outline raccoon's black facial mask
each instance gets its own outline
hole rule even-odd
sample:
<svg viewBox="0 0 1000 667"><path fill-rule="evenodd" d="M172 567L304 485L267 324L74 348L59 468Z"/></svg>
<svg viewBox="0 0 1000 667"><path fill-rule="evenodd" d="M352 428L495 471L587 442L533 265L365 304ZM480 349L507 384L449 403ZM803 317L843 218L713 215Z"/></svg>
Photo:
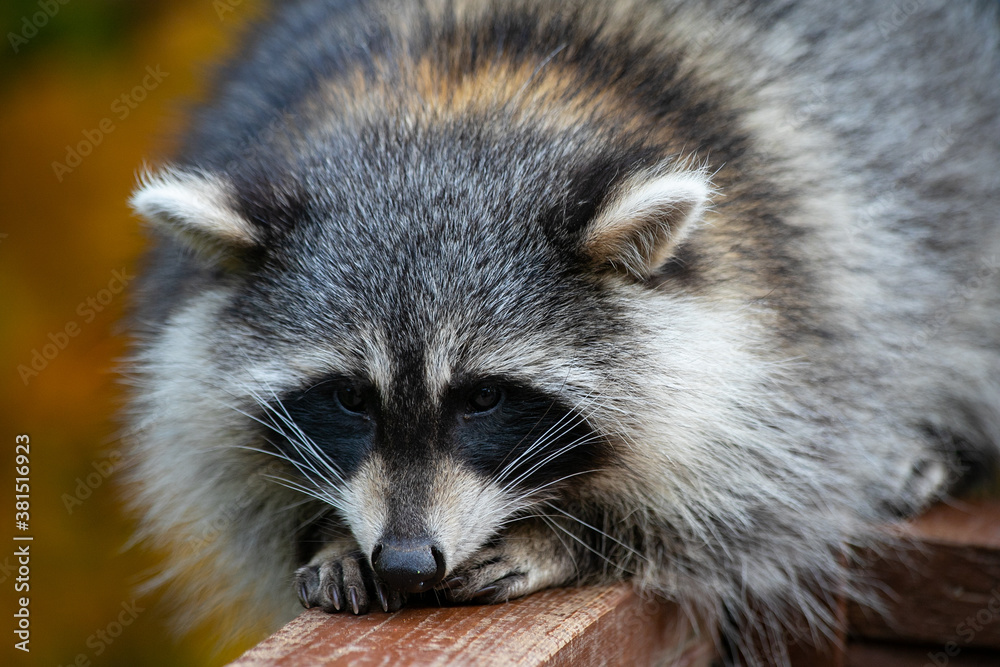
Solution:
<svg viewBox="0 0 1000 667"><path fill-rule="evenodd" d="M372 385L344 377L332 377L283 398L274 412L287 415L296 437L273 443L285 455L305 463L317 453L303 451L306 438L348 478L373 450L392 460L408 459L415 464L431 456L445 454L465 463L469 468L499 482L523 490L535 489L599 466L606 453L607 442L590 428L583 415L542 393L518 383L493 378L459 383L451 388L435 408L412 409L412 400L395 407L393 397L382 398Z"/></svg>
<svg viewBox="0 0 1000 667"><path fill-rule="evenodd" d="M455 416L450 439L456 457L465 460L471 468L496 479L524 488L536 488L567 476L579 473L597 466L604 453L604 442L589 426L582 415L548 396L519 384L486 382L457 388L443 409Z"/></svg>
<svg viewBox="0 0 1000 667"><path fill-rule="evenodd" d="M274 411L279 414L284 413L294 425L292 431L297 437L283 439L281 443L271 442L286 456L303 464L309 464L318 452L304 451L307 442L312 444L335 465L342 475L349 475L363 460L366 454L372 449L375 439L378 414L378 401L372 388L345 377L333 377L285 397Z"/></svg>

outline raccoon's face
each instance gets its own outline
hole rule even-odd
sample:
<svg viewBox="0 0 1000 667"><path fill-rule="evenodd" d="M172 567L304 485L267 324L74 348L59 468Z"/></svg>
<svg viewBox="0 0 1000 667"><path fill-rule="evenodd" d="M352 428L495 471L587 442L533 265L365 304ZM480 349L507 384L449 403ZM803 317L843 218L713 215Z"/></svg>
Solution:
<svg viewBox="0 0 1000 667"><path fill-rule="evenodd" d="M636 342L644 325L628 298L649 289L641 282L666 260L688 226L699 216L709 193L704 175L649 163L649 151L594 150L582 156L572 138L514 137L510 131L487 138L482 131L442 135L410 128L382 128L379 132L311 147L308 156L269 172L251 164L221 173L172 169L150 180L133 200L138 211L200 255L199 285L166 326L180 328L193 318L209 340L198 358L216 378L232 378L225 403L236 401L249 422L239 446L266 450L288 462L287 483L335 509L384 580L401 590L422 591L436 584L508 522L557 495L571 496L583 487L575 481L600 474L617 456L619 426L630 419L628 398L643 395L628 370L648 362Z"/></svg>

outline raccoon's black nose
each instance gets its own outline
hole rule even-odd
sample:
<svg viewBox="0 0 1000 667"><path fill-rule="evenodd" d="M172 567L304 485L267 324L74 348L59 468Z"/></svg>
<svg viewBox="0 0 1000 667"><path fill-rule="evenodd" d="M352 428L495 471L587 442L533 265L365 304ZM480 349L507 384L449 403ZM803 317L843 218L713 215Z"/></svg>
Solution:
<svg viewBox="0 0 1000 667"><path fill-rule="evenodd" d="M374 547L371 558L373 568L380 578L389 586L402 592L417 593L428 590L443 579L446 571L445 559L440 549L430 539L399 540L385 539Z"/></svg>

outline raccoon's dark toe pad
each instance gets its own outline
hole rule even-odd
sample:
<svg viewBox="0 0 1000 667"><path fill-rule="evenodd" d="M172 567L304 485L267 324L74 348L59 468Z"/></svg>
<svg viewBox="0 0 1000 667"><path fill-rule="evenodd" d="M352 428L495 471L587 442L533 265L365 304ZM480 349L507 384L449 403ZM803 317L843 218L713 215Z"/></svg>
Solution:
<svg viewBox="0 0 1000 667"><path fill-rule="evenodd" d="M358 615L368 613L372 606L377 606L388 612L400 609L405 601L402 594L390 590L377 580L367 561L359 551L345 556L331 558L299 568L295 575L295 585L300 601L305 608L318 607L329 613L345 611Z"/></svg>

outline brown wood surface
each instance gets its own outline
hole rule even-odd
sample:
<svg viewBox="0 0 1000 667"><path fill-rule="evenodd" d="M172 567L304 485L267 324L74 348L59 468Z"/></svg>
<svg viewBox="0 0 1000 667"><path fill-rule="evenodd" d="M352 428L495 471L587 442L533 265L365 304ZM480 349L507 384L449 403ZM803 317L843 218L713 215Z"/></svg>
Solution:
<svg viewBox="0 0 1000 667"><path fill-rule="evenodd" d="M393 614L375 613L361 617L310 610L233 663L239 667L330 665L374 666L381 665L523 665L527 666L612 665L674 665L678 667L708 667L716 653L710 638L697 636L674 604L641 599L625 584L611 586L547 590L506 604L404 609ZM900 667L1000 665L1000 635L1000 500L937 507L903 528L911 546L874 562L867 573L894 593L886 600L887 617L850 605L846 612L852 639L847 648L816 650L792 646L794 667Z"/></svg>
<svg viewBox="0 0 1000 667"><path fill-rule="evenodd" d="M679 667L708 667L715 653L710 639L696 636L675 605L642 599L625 584L611 586L547 590L506 604L404 609L393 614L375 613L360 617L309 610L232 664L237 667L340 665L363 667L421 665L489 666L528 665L562 666L591 665L675 665Z"/></svg>
<svg viewBox="0 0 1000 667"><path fill-rule="evenodd" d="M940 505L906 526L904 532L913 541L912 546L875 563L869 570L870 575L893 593L885 598L888 615L882 616L852 604L847 612L852 635L872 638L942 645L952 641L960 648L971 646L1000 648L1000 500L964 504Z"/></svg>
<svg viewBox="0 0 1000 667"><path fill-rule="evenodd" d="M1000 651L970 648L959 650L951 655L945 654L942 646L922 646L867 642L853 642L848 646L846 662L846 667L1000 667Z"/></svg>

